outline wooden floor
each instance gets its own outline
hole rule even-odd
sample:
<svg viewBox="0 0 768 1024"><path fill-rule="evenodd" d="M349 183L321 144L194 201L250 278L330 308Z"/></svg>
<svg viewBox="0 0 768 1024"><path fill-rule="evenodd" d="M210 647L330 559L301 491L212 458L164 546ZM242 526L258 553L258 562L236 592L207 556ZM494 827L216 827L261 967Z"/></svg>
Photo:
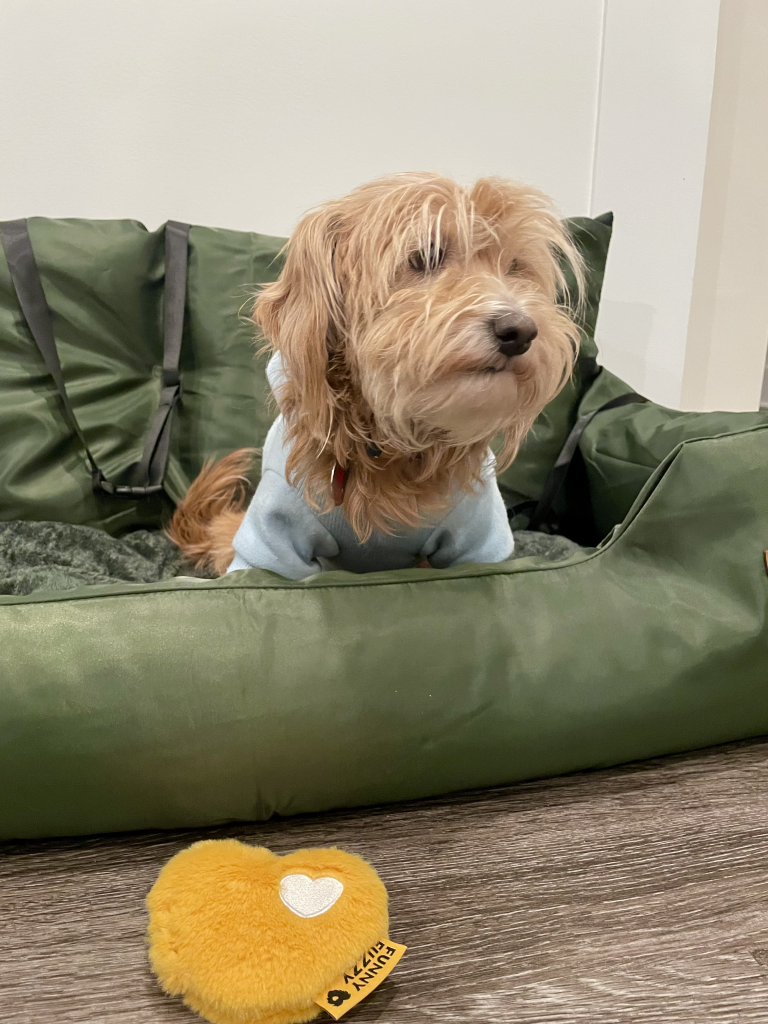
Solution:
<svg viewBox="0 0 768 1024"><path fill-rule="evenodd" d="M16 844L0 847L0 1019L6 1024L182 1024L198 1019L158 990L145 962L143 898L165 860L196 838L234 836L284 852L306 845L338 845L372 860L390 890L392 937L410 947L394 976L345 1020L386 1024L501 1022L512 1024L743 1024L768 1022L768 742L759 742L440 801L211 830Z"/></svg>

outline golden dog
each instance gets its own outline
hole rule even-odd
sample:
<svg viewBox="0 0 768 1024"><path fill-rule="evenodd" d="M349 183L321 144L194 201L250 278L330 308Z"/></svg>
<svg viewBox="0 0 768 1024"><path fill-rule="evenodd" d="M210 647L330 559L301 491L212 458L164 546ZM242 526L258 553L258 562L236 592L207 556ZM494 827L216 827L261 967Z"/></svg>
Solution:
<svg viewBox="0 0 768 1024"><path fill-rule="evenodd" d="M496 466L503 470L511 461L538 414L568 380L578 347L578 331L569 308L560 259L568 260L581 288L581 260L546 196L527 186L495 178L480 179L469 189L434 173L408 173L374 181L305 215L289 241L283 273L257 295L253 317L271 350L280 353L284 380L276 395L283 420L287 450L286 478L321 515L339 503L338 481L344 473L343 514L362 543L375 531L387 533L410 528L444 508L458 491L469 491L478 483L491 440L500 438ZM244 449L204 469L175 513L168 532L192 563L220 574L231 564L233 538L244 516L244 475L253 452Z"/></svg>

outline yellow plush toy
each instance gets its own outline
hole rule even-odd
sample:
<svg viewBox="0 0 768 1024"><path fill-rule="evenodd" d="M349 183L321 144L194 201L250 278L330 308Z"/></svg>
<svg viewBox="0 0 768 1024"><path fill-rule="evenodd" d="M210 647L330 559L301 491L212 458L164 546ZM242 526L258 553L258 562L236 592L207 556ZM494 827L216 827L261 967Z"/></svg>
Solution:
<svg viewBox="0 0 768 1024"><path fill-rule="evenodd" d="M387 976L406 948L388 940L387 891L374 869L361 858L337 849L301 850L281 858L264 848L248 846L235 840L201 841L180 852L165 865L147 898L151 966L167 994L182 996L187 1005L214 1024L298 1024L315 1018L324 1008L337 1019Z"/></svg>

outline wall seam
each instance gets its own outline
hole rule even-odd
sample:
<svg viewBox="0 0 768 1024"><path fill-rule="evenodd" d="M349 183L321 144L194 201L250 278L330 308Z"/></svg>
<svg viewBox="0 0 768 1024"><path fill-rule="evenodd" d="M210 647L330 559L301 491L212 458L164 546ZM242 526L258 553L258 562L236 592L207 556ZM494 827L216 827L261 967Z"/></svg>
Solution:
<svg viewBox="0 0 768 1024"><path fill-rule="evenodd" d="M599 142L604 66L607 14L608 0L602 0L602 8L599 47L599 55L595 110L594 135L589 180L589 194L588 215L593 218L596 214L594 207L596 179L597 158Z"/></svg>

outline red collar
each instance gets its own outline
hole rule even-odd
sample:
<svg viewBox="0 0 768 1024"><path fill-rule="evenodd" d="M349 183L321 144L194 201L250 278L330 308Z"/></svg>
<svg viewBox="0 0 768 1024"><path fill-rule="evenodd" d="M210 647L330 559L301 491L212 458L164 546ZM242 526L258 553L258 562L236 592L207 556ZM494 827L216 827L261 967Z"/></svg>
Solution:
<svg viewBox="0 0 768 1024"><path fill-rule="evenodd" d="M345 492L347 474L345 469L340 466L337 461L334 465L331 476L331 486L334 503L337 507L343 504Z"/></svg>

